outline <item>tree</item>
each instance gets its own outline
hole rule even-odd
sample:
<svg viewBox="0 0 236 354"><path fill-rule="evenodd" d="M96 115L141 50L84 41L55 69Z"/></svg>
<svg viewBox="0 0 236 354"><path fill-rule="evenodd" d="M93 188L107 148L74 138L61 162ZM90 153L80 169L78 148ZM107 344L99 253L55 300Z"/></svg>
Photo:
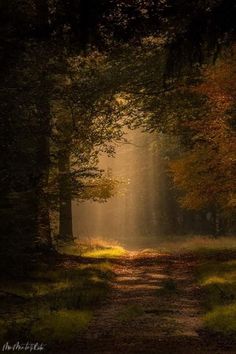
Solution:
<svg viewBox="0 0 236 354"><path fill-rule="evenodd" d="M175 57L178 61L196 63L202 62L196 53L201 52L212 58L212 53L219 53L220 44L230 42L235 32L235 9L233 0L223 1L198 1L197 5L191 1L163 1L149 2L145 0L87 1L63 0L29 0L17 1L10 0L0 2L1 18L0 32L1 36L1 125L0 140L4 157L1 162L1 209L4 249L10 249L9 244L26 249L32 249L40 240L51 245L49 212L51 192L49 187L51 176L56 170L55 163L60 169L61 210L65 199L68 213L71 198L67 193L73 193L77 173L73 169L69 170L70 161L80 162L84 176L91 173L88 161L92 162L93 167L101 149L109 153L112 149L112 141L120 138L122 111L130 112L132 119L126 124L139 126L144 119L146 126L152 118L152 130L159 125L161 100L156 97L164 97L166 92L172 90L176 80L168 78L172 73L175 77L180 69L172 70L173 66L169 59ZM61 110L70 110L68 121L53 117L53 105L60 100ZM111 60L98 62L96 69L91 64L98 49ZM133 102L124 107L118 107L115 95L120 95ZM54 143L54 118L60 125L60 142ZM71 69L70 60L74 60L73 79L71 84L67 86L68 73ZM142 111L140 119L135 121L135 114ZM58 89L58 77L64 77L59 85L62 89ZM160 40L163 55L160 59ZM56 157L53 150L58 143ZM194 27L198 27L199 33L195 33ZM71 220L65 228L70 228ZM62 93L66 98L61 99Z"/></svg>
<svg viewBox="0 0 236 354"><path fill-rule="evenodd" d="M59 213L60 217L59 228L59 236L62 241L73 241L72 224L72 215L71 204L72 200L75 196L84 199L82 195L86 195L87 200L90 194L92 199L97 195L99 200L105 200L110 193L112 195L116 182L111 183L111 178L109 179L102 177L102 172L97 167L100 152L111 154L115 151L113 144L121 139L123 134L122 129L123 126L120 115L114 114L115 110L115 105L114 94L110 87L105 87L106 83L106 79L101 74L104 69L103 66L104 57L93 52L90 55L70 57L68 65L65 72L58 80L58 93L57 98L53 102L52 109L53 119L55 123L53 138L54 143L53 152L59 170L55 174L58 183Z"/></svg>
<svg viewBox="0 0 236 354"><path fill-rule="evenodd" d="M232 47L233 54L228 57L223 58L213 67L206 68L203 72L203 82L193 89L197 94L205 95L208 100L208 113L201 116L198 120L186 123L187 126L192 136L192 145L189 150L183 153L181 157L171 162L170 167L174 179L174 183L183 191L183 195L181 199L182 206L188 209L197 209L210 208L214 210L216 221L219 213L232 214L235 210L235 195L236 191L235 178L235 156L236 142L235 127L233 123L235 112L236 86L235 65L235 48ZM218 229L220 225L216 225Z"/></svg>

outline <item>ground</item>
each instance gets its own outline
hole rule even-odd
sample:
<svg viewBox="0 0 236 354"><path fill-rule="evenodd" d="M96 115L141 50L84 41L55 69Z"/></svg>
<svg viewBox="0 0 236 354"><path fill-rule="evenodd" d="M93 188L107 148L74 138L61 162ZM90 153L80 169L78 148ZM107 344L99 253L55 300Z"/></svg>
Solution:
<svg viewBox="0 0 236 354"><path fill-rule="evenodd" d="M5 342L14 343L39 342L46 343L45 352L52 354L116 354L120 353L201 354L227 354L236 353L236 250L225 246L225 239L223 244L214 248L207 247L184 251L168 252L151 250L135 252L127 252L120 248L96 246L90 253L85 255L74 254L56 253L50 260L42 258L39 265L24 275L13 274L11 278L3 278L0 283L0 336L2 349Z"/></svg>
<svg viewBox="0 0 236 354"><path fill-rule="evenodd" d="M195 270L198 262L196 257L190 255L180 256L158 254L156 253L132 252L114 262L114 269L116 276L112 284L112 290L100 308L95 314L87 330L82 333L76 346L77 351L73 347L71 352L104 354L127 353L180 353L185 354L190 353L236 353L235 347L230 346L226 347L203 336L201 332L203 310L200 302L199 289L194 278Z"/></svg>

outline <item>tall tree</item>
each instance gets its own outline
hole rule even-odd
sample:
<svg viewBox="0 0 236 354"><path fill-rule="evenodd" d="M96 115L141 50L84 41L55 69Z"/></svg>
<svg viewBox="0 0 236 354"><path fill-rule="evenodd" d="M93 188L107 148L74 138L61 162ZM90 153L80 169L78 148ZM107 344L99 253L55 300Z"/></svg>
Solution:
<svg viewBox="0 0 236 354"><path fill-rule="evenodd" d="M186 123L192 137L192 147L179 158L170 164L175 183L184 193L181 199L182 205L189 209L196 209L211 208L214 212L216 232L220 233L219 214L229 215L235 212L235 195L236 191L235 178L235 152L236 144L235 127L233 122L235 109L236 90L235 87L235 49L233 48L233 55L220 60L215 67L210 67L204 70L203 75L203 82L192 90L207 97L209 106L208 113L201 116L198 120Z"/></svg>

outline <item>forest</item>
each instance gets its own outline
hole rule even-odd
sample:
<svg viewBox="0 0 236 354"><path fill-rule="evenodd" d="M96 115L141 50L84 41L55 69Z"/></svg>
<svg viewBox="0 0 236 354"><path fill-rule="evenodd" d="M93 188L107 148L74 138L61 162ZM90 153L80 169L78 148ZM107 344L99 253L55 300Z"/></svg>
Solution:
<svg viewBox="0 0 236 354"><path fill-rule="evenodd" d="M82 353L86 354L147 353L232 353L236 352L236 126L236 4L233 0L0 0L0 148L0 245L0 350L9 352Z"/></svg>

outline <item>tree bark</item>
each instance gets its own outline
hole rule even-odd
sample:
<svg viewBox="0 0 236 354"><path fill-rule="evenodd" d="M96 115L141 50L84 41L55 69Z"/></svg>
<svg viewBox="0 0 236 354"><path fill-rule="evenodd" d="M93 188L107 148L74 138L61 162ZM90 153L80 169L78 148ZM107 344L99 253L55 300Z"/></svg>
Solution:
<svg viewBox="0 0 236 354"><path fill-rule="evenodd" d="M71 195L70 174L70 149L65 149L59 153L59 161L58 165L59 171L59 211L60 215L59 218L59 232L60 240L64 242L73 242L74 240L73 234L72 219L72 199Z"/></svg>
<svg viewBox="0 0 236 354"><path fill-rule="evenodd" d="M50 160L50 144L49 140L51 131L50 124L50 119L51 115L50 111L49 94L48 90L49 88L49 83L47 77L47 69L42 73L38 97L37 95L37 100L38 122L39 126L38 139L38 162L39 170L38 172L39 176L37 188L38 208L37 223L38 221L38 229L37 242L40 246L44 247L53 248L52 243L50 223L49 208L48 184L49 180Z"/></svg>
<svg viewBox="0 0 236 354"><path fill-rule="evenodd" d="M48 0L37 0L35 1L35 5L37 16L37 17L35 25L35 29L36 33L35 33L37 37L43 37L41 38L48 37L48 36L50 32L49 19L49 9Z"/></svg>

